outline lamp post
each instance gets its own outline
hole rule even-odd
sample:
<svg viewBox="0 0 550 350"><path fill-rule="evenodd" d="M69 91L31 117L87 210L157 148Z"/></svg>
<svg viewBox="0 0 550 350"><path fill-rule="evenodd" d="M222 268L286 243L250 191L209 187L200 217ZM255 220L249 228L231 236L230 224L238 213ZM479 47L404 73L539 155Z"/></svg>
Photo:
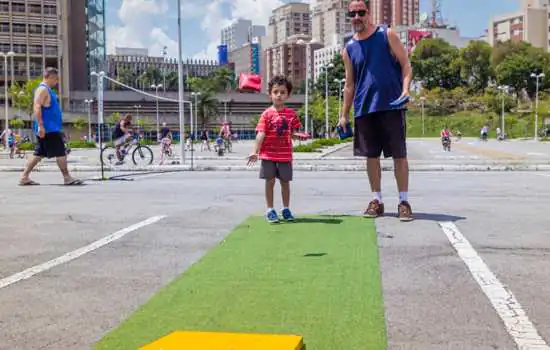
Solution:
<svg viewBox="0 0 550 350"><path fill-rule="evenodd" d="M502 94L501 107L501 135L504 135L505 133L505 114L504 116L505 110L505 93L508 93L509 89L509 86L503 85L501 85L497 87L500 90Z"/></svg>
<svg viewBox="0 0 550 350"><path fill-rule="evenodd" d="M159 105L158 94L159 88L161 88L164 86L161 84L156 84L158 85L153 84L152 83L151 88L155 89L157 98L156 101L156 126L157 140L159 140L160 129L159 120Z"/></svg>
<svg viewBox="0 0 550 350"><path fill-rule="evenodd" d="M103 84L105 76L105 72L102 71L98 73L93 71L89 75L97 77L97 100L98 106L97 104L98 126L98 135L99 147L101 163L101 179L104 179L104 166L103 161L101 158L101 154L103 147L102 132L103 122L104 124L103 117L103 105L104 107L103 100Z"/></svg>
<svg viewBox="0 0 550 350"><path fill-rule="evenodd" d="M7 53L0 52L0 57L4 57L4 92L5 114L5 132L6 130L5 145L6 149L9 149L8 139L7 135L7 131L9 126L9 112L8 89L8 83L9 79L8 72L8 57L13 57L15 53L11 51Z"/></svg>
<svg viewBox="0 0 550 350"><path fill-rule="evenodd" d="M323 68L325 72L325 138L328 139L329 137L329 114L328 105L329 107L328 99L329 95L328 84L328 70L329 68L333 68L335 66L331 63L327 65L323 67Z"/></svg>
<svg viewBox="0 0 550 350"><path fill-rule="evenodd" d="M421 111L422 129L422 134L423 138L425 134L425 123L424 119L425 115L425 105L426 97L422 96L420 97L421 105Z"/></svg>
<svg viewBox="0 0 550 350"><path fill-rule="evenodd" d="M184 165L185 159L185 149L184 134L185 130L184 109L184 90L183 69L183 65L182 58L183 54L182 41L182 27L181 4L181 0L178 0L177 2L178 20L177 18L178 38L178 93L179 111L180 133L180 146L181 156L180 163Z"/></svg>
<svg viewBox="0 0 550 350"><path fill-rule="evenodd" d="M342 89L342 85L345 81L345 79L343 78L341 79L335 79L334 82L339 84L338 97L338 117L342 116L341 115Z"/></svg>
<svg viewBox="0 0 550 350"><path fill-rule="evenodd" d="M87 106L88 118L88 142L92 142L91 131L91 106L93 102L93 99L85 99L84 102Z"/></svg>
<svg viewBox="0 0 550 350"><path fill-rule="evenodd" d="M534 140L537 141L538 139L538 110L539 90L539 79L546 77L544 73L537 74L532 72L531 77L536 79L536 90L535 111L535 119Z"/></svg>
<svg viewBox="0 0 550 350"><path fill-rule="evenodd" d="M309 97L309 83L311 79L311 69L310 65L311 61L311 45L317 42L313 40L309 41L305 41L301 39L296 42L301 45L306 45L306 73L305 96L305 103L304 107L305 119L305 132L308 132L309 117L308 113Z"/></svg>

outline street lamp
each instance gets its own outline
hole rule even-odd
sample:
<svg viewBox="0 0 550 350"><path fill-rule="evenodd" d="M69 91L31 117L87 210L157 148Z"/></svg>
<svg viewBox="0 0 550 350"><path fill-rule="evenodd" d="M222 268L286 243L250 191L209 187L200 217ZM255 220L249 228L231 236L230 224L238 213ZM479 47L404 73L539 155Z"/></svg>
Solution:
<svg viewBox="0 0 550 350"><path fill-rule="evenodd" d="M342 94L343 90L342 89L342 85L345 81L345 79L343 78L341 79L335 79L334 82L339 84L338 97L339 98L338 103L338 116L340 119L341 115L341 106Z"/></svg>
<svg viewBox="0 0 550 350"><path fill-rule="evenodd" d="M502 93L501 112L501 135L504 135L505 133L505 118L504 114L505 110L505 97L504 93L508 93L509 89L509 86L503 85L501 85L497 87ZM499 136L498 134L497 137Z"/></svg>
<svg viewBox="0 0 550 350"><path fill-rule="evenodd" d="M12 57L16 54L15 53L11 51L7 53L0 52L0 57L4 58L4 85L5 119L5 132L6 130L5 136L7 133L9 121L9 115L8 117L9 112L8 89L8 57ZM6 149L9 149L8 138L7 136L5 138L5 143Z"/></svg>
<svg viewBox="0 0 550 350"><path fill-rule="evenodd" d="M93 99L85 99L84 102L87 106L88 116L88 142L92 142L91 131L91 104L93 103Z"/></svg>
<svg viewBox="0 0 550 350"><path fill-rule="evenodd" d="M296 42L300 45L306 45L306 73L305 96L305 104L304 108L305 116L305 132L308 133L308 121L309 117L308 113L309 95L309 85L311 78L311 70L310 66L311 58L311 45L317 43L315 40L307 41L301 39Z"/></svg>
<svg viewBox="0 0 550 350"><path fill-rule="evenodd" d="M329 68L333 68L335 66L331 63L327 65L322 67L324 69L325 73L325 138L329 139L329 124L328 99L329 95L328 86L328 70Z"/></svg>
<svg viewBox="0 0 550 350"><path fill-rule="evenodd" d="M425 123L424 119L425 115L425 105L426 97L422 96L420 97L421 105L421 111L422 129L422 134L423 138L425 134Z"/></svg>
<svg viewBox="0 0 550 350"><path fill-rule="evenodd" d="M198 96L202 95L201 94L201 92L193 92L190 94L194 97L195 103L195 121L194 126L197 131L198 129ZM196 137L198 135L198 131L197 133Z"/></svg>
<svg viewBox="0 0 550 350"><path fill-rule="evenodd" d="M536 79L536 91L535 112L535 133L534 138L536 142L538 139L538 109L539 89L539 79L545 77L544 73L537 74L532 72L531 77Z"/></svg>
<svg viewBox="0 0 550 350"><path fill-rule="evenodd" d="M161 88L164 86L161 84L156 84L158 85L152 84L151 87L152 88L156 90L156 94L157 98L156 101L156 124L157 140L159 140L160 129L159 122L159 105L158 92L159 88Z"/></svg>
<svg viewBox="0 0 550 350"><path fill-rule="evenodd" d="M227 122L227 102L228 104L229 100L224 100L222 101L224 104L224 121Z"/></svg>
<svg viewBox="0 0 550 350"><path fill-rule="evenodd" d="M178 0L177 3L178 19L177 17L178 37L178 93L179 111L180 133L180 144L181 158L180 163L184 164L185 159L184 132L185 127L184 112L184 90L183 69L183 65L182 58L183 54L182 39L182 31L181 0Z"/></svg>

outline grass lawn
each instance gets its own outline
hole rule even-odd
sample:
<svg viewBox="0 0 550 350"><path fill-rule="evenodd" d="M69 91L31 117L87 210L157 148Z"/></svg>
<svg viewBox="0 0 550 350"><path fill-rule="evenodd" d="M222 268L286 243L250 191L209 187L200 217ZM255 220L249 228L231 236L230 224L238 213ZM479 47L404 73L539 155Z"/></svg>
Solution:
<svg viewBox="0 0 550 350"><path fill-rule="evenodd" d="M297 219L295 223L268 225L262 217L253 217L238 226L227 238L171 283L162 289L116 329L109 333L96 345L95 349L136 349L176 330L183 330L291 334L302 335L308 350L386 349L386 336L376 233L374 222L360 217L342 216L316 216Z"/></svg>

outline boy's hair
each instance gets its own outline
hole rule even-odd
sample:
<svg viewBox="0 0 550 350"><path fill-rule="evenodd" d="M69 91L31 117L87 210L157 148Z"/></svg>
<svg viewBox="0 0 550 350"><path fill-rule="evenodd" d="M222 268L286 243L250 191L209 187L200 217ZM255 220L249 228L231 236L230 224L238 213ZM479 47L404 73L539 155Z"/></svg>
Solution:
<svg viewBox="0 0 550 350"><path fill-rule="evenodd" d="M292 83L288 80L286 76L280 75L276 75L269 81L268 86L268 93L271 93L272 91L273 86L278 85L285 85L288 91L288 94L291 94L293 88Z"/></svg>

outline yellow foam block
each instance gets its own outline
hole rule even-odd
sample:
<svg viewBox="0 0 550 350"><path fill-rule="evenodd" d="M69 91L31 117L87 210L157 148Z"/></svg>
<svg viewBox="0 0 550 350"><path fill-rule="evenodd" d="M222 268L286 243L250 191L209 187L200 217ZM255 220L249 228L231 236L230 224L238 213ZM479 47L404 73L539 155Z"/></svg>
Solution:
<svg viewBox="0 0 550 350"><path fill-rule="evenodd" d="M250 333L245 334L239 333L203 332L198 332L176 331L152 343L141 348L140 350L302 350L303 346L303 340L302 336L290 335L258 334Z"/></svg>

